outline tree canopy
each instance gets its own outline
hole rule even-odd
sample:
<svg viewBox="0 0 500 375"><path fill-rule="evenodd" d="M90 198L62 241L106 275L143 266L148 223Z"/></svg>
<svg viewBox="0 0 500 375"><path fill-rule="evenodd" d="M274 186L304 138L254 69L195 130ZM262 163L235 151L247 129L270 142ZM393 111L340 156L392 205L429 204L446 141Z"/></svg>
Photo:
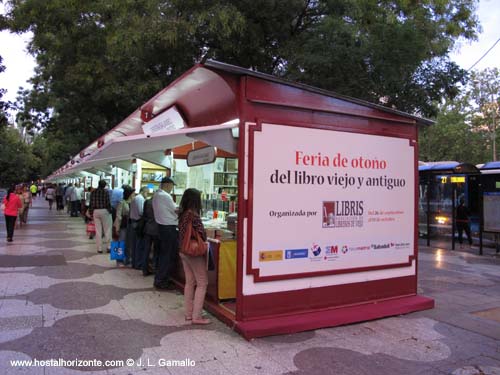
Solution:
<svg viewBox="0 0 500 375"><path fill-rule="evenodd" d="M268 73L425 116L435 117L440 100L457 96L457 83L464 82L467 73L449 60L448 55L458 39L474 39L480 27L475 12L477 0L251 0L90 0L83 2L59 0L10 0L5 24L14 32L33 31L34 37L28 50L36 57L38 66L32 79L33 89L22 94L19 101L19 122L32 132L44 129L47 144L60 143L61 147L51 147L50 161L60 166L72 155L117 124L147 99L171 82L203 57L207 57Z"/></svg>
<svg viewBox="0 0 500 375"><path fill-rule="evenodd" d="M7 114L6 112L8 108L8 103L7 103L2 99L6 91L5 89L1 88L0 89L0 130L6 127L8 123ZM1 55L0 58L0 74L5 71L5 67L2 63L3 59Z"/></svg>
<svg viewBox="0 0 500 375"><path fill-rule="evenodd" d="M425 161L446 160L453 160L478 164L497 159L498 139L497 129L500 115L500 99L499 95L500 89L500 71L496 68L471 72L470 78L462 89L459 96L452 100L447 101L441 108L436 121L436 125L421 132L420 145L420 159Z"/></svg>

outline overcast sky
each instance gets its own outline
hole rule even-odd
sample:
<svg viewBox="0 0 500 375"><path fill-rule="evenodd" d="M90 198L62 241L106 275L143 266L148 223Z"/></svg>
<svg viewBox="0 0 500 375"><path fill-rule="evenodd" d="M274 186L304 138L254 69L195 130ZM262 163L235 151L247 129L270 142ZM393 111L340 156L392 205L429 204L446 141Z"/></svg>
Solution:
<svg viewBox="0 0 500 375"><path fill-rule="evenodd" d="M33 75L35 63L32 57L26 53L26 43L31 37L29 34L17 35L4 31L0 33L0 54L4 59L3 63L6 67L6 70L0 74L0 88L4 88L8 90L4 98L14 102L19 86L26 88L30 86L26 81ZM500 0L481 0L478 12L483 31L479 36L479 41L472 43L461 43L451 57L455 61L464 69L469 69L500 37L500 28L498 24L500 20ZM473 68L480 70L489 67L495 67L500 68L500 42ZM2 9L2 4L0 4L0 12Z"/></svg>

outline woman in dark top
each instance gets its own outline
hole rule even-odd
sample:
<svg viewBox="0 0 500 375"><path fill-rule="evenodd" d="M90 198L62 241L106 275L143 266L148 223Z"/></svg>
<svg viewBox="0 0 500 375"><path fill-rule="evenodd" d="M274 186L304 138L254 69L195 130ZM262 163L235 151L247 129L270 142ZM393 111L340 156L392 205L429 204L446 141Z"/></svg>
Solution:
<svg viewBox="0 0 500 375"><path fill-rule="evenodd" d="M181 247L180 255L185 275L185 288L184 292L185 312L185 319L193 324L209 324L211 321L202 317L202 310L208 283L208 277L205 256L191 256L183 253L183 249ZM200 217L201 207L201 195L199 191L191 188L186 190L183 195L180 203L179 212L179 242L182 247L188 226L192 225L194 231L198 232L204 241L206 241L206 234Z"/></svg>

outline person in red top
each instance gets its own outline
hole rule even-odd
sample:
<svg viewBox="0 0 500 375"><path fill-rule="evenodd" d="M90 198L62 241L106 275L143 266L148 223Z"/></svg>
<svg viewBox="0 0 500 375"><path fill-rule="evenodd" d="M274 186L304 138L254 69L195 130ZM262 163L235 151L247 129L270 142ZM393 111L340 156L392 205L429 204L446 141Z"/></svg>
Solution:
<svg viewBox="0 0 500 375"><path fill-rule="evenodd" d="M13 236L15 224L18 214L19 210L23 207L22 203L19 197L14 193L15 187L11 186L9 189L7 194L4 198L2 204L5 206L4 211L7 233L7 242L13 242Z"/></svg>

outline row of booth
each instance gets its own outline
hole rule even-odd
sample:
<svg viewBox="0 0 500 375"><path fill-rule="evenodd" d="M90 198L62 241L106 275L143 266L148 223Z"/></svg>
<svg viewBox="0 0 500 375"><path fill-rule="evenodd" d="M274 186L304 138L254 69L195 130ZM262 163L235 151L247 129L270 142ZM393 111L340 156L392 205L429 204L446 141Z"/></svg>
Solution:
<svg viewBox="0 0 500 375"><path fill-rule="evenodd" d="M418 223L418 126L430 125L431 121L381 106L216 61L196 65L145 103L122 122L88 146L47 179L58 182L77 180L88 186L96 186L99 179L107 179L111 188L127 183L135 187L147 186L153 192L164 175L177 181L173 196L178 201L185 188L196 188L202 191L204 224L208 231L210 247L208 259L209 286L204 308L247 338L301 331L356 322L431 308L434 300L417 295ZM183 279L179 273L175 281L182 287Z"/></svg>
<svg viewBox="0 0 500 375"><path fill-rule="evenodd" d="M479 255L483 254L484 239L499 252L500 216L500 162L496 161L478 165L453 161L443 161L439 162L420 162L419 169L419 235L426 238L428 247L433 238L451 237L452 249L455 249L455 222L456 207L460 198L463 198L470 215L470 223L471 231L479 241Z"/></svg>

